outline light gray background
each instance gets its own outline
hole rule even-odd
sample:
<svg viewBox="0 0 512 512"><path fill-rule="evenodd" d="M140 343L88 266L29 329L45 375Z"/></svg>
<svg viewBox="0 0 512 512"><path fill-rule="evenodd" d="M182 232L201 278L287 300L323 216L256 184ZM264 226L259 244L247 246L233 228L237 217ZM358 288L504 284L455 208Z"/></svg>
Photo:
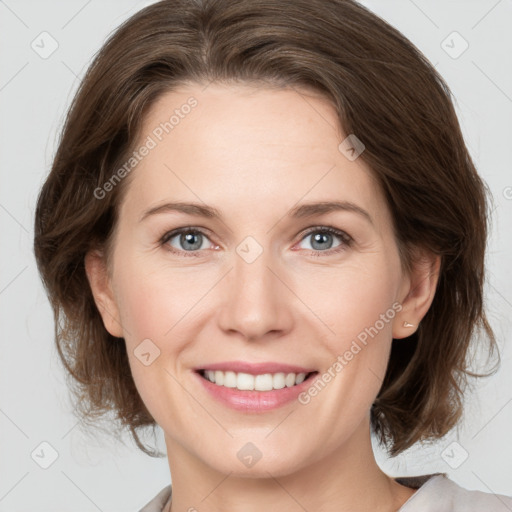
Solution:
<svg viewBox="0 0 512 512"><path fill-rule="evenodd" d="M126 435L126 445L112 443L111 439L82 432L73 416L62 370L54 347L52 314L37 272L32 250L34 205L40 185L49 170L63 116L86 68L108 34L130 15L151 2L82 0L55 1L0 0L0 104L1 108L0 269L0 318L1 340L0 381L0 511L58 510L93 511L136 511L171 480L166 458L153 459L141 453ZM512 260L512 148L512 34L512 0L435 1L417 0L367 0L362 2L408 36L426 55L446 79L456 98L456 106L468 147L495 198L494 222L488 261L487 305L491 322L497 332L503 363L497 375L481 381L467 397L467 410L460 428L439 442L412 449L391 461L376 447L378 460L385 471L394 476L443 471L465 488L512 495L512 446L510 435L512 420L512 280L509 265ZM33 41L43 50L40 33L47 31L58 44L58 49L45 60L30 47ZM51 450L40 443L48 442L59 456L46 470L38 465L50 462ZM470 46L457 58L453 58L465 42L452 32L457 31ZM158 447L165 452L161 430ZM49 50L51 41L46 39L43 47Z"/></svg>

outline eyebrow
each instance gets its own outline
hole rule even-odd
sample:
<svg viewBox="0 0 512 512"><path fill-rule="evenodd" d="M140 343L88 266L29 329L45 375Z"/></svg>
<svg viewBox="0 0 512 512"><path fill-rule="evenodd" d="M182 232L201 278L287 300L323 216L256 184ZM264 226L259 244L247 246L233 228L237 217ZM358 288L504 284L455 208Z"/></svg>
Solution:
<svg viewBox="0 0 512 512"><path fill-rule="evenodd" d="M366 219L369 223L373 225L373 220L368 212L356 204L349 201L327 201L323 202L318 202L301 204L288 212L287 216L293 218L305 218L328 213L335 211L347 211L355 213ZM151 208L143 213L139 221L141 222L152 215L169 212L177 212L209 218L215 218L222 219L222 215L220 211L213 207L197 203L172 202Z"/></svg>

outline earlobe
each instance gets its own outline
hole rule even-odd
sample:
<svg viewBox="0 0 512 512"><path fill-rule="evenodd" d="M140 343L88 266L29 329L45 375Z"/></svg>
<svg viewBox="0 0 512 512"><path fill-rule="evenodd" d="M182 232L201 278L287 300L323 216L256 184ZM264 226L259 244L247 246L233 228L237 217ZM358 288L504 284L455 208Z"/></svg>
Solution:
<svg viewBox="0 0 512 512"><path fill-rule="evenodd" d="M399 339L407 337L416 331L421 320L425 315L430 307L434 298L439 276L441 263L441 256L431 253L423 253L420 258L416 259L412 270L408 280L408 288L405 293L405 297L401 303L402 309L395 319L393 326L393 338Z"/></svg>
<svg viewBox="0 0 512 512"><path fill-rule="evenodd" d="M105 328L113 336L123 338L123 331L120 319L119 310L116 303L107 269L106 263L103 254L97 250L91 250L85 255L84 262L86 273L93 296L96 305L102 318Z"/></svg>

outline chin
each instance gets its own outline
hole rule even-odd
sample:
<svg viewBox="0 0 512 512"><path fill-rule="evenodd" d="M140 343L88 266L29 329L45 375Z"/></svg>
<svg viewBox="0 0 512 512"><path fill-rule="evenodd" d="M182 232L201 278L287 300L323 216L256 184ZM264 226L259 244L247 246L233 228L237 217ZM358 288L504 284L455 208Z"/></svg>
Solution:
<svg viewBox="0 0 512 512"><path fill-rule="evenodd" d="M290 453L270 452L265 457L265 448L260 450L250 443L236 449L235 457L224 458L219 465L219 460L215 455L212 467L217 471L228 474L233 477L246 478L269 478L270 475L274 477L282 477L293 473L302 468L307 462L302 458L296 457L292 457Z"/></svg>

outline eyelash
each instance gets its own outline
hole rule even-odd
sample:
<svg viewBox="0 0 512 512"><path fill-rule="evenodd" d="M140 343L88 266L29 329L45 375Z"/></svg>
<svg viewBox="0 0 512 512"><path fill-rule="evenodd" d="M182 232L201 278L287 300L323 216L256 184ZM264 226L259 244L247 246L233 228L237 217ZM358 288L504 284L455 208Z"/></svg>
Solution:
<svg viewBox="0 0 512 512"><path fill-rule="evenodd" d="M352 246L354 241L352 237L345 232L329 226L316 226L309 229L305 232L300 240L301 241L309 235L313 233L330 233L340 238L342 242L338 247L324 251L310 250L312 256L315 257L328 256L339 253ZM164 234L159 241L160 246L166 245L172 238L183 233L188 233L201 234L207 238L209 236L202 230L189 225ZM169 246L167 250L172 253L177 254L182 254L186 257L201 257L201 250L191 251L185 251L177 250Z"/></svg>

